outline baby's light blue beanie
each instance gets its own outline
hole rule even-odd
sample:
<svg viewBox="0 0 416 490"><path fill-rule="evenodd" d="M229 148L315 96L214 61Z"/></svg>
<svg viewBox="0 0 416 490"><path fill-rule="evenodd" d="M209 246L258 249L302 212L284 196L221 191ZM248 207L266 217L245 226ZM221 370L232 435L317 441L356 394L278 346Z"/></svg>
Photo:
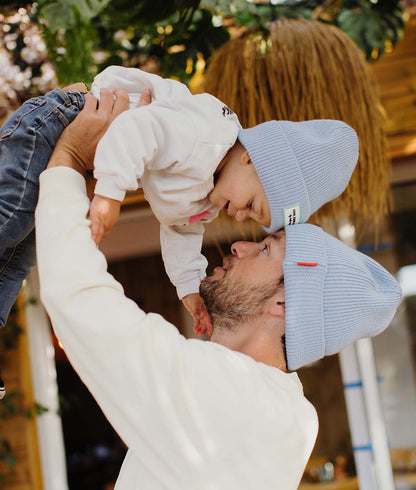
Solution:
<svg viewBox="0 0 416 490"><path fill-rule="evenodd" d="M337 353L349 344L361 338L374 336L382 332L390 323L402 299L402 291L396 279L374 260L326 233L319 227L309 224L286 227L286 254L283 264L286 314L285 319L285 332L288 369L294 370L328 355Z"/></svg>
<svg viewBox="0 0 416 490"><path fill-rule="evenodd" d="M283 121L271 121L239 131L238 138L247 151L265 192L271 210L271 225L264 228L268 233L272 233L286 226L307 221L310 216L324 204L336 198L345 190L357 162L359 145L356 133L351 127L341 121L324 119L299 122Z"/></svg>

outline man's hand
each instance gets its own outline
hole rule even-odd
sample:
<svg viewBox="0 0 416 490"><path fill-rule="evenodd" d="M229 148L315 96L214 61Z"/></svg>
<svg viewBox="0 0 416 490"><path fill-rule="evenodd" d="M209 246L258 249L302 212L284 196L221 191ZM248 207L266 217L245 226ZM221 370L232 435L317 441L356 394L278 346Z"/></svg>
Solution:
<svg viewBox="0 0 416 490"><path fill-rule="evenodd" d="M95 195L92 201L90 208L91 229L92 237L96 244L98 245L100 241L108 235L118 219L120 211L121 202L113 199L98 195Z"/></svg>
<svg viewBox="0 0 416 490"><path fill-rule="evenodd" d="M212 335L213 329L210 317L206 309L205 305L201 297L198 293L194 293L186 296L181 299L185 307L190 313L194 320L194 325L193 330L199 337L205 334Z"/></svg>
<svg viewBox="0 0 416 490"><path fill-rule="evenodd" d="M73 168L84 175L87 170L92 170L95 152L98 142L114 119L129 107L129 100L127 92L121 89L113 91L106 89L102 89L100 102L90 93L85 94L85 101L84 108L71 124L63 131L60 137L49 161L48 168L56 166L69 166Z"/></svg>
<svg viewBox="0 0 416 490"><path fill-rule="evenodd" d="M129 108L129 98L127 92L121 88L111 91L107 89L101 89L99 102L91 93L85 93L85 106L71 124L62 132L49 161L48 168L59 166L68 166L76 170L86 177L88 196L92 197L95 184L92 174L93 164L97 144L115 118ZM151 92L147 88L142 94L138 107L150 104L151 100Z"/></svg>

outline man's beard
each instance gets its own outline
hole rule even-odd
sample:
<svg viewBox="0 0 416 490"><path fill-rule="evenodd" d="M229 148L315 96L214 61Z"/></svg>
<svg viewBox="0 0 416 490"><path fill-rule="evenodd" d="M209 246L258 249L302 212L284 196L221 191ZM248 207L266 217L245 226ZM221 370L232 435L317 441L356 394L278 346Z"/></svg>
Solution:
<svg viewBox="0 0 416 490"><path fill-rule="evenodd" d="M263 313L266 301L272 297L277 291L280 285L277 281L272 283L255 286L246 286L240 281L232 281L226 275L219 279L206 278L201 282L200 289L200 294L204 301L208 312L211 318L214 331L224 330L231 331L236 331L241 324L249 322Z"/></svg>

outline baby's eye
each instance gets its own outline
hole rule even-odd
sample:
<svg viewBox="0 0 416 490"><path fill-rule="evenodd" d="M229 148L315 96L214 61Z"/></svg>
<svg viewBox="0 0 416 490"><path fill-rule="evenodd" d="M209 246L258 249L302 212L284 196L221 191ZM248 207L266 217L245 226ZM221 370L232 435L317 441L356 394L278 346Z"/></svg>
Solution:
<svg viewBox="0 0 416 490"><path fill-rule="evenodd" d="M253 201L252 201L248 203L247 206L248 209L251 210L253 209Z"/></svg>

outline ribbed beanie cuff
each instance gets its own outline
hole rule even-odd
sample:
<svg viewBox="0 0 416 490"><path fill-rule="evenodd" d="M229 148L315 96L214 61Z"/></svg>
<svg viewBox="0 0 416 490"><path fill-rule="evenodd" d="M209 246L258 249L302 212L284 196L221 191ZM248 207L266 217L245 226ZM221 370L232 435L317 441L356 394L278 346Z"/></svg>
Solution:
<svg viewBox="0 0 416 490"><path fill-rule="evenodd" d="M324 307L323 302L324 298L325 280L327 272L327 256L325 242L321 228L311 225L299 225L286 228L286 254L283 264L286 312L285 319L286 330L285 334L286 342L286 350L289 370L296 370L301 366L325 356Z"/></svg>
<svg viewBox="0 0 416 490"><path fill-rule="evenodd" d="M286 319L285 326L287 361L289 370L294 370L328 355L336 354L346 346L359 339L379 334L389 325L402 299L402 291L396 279L375 260L353 249L316 226L307 223L294 226L286 227L286 253L283 265L285 289Z"/></svg>

